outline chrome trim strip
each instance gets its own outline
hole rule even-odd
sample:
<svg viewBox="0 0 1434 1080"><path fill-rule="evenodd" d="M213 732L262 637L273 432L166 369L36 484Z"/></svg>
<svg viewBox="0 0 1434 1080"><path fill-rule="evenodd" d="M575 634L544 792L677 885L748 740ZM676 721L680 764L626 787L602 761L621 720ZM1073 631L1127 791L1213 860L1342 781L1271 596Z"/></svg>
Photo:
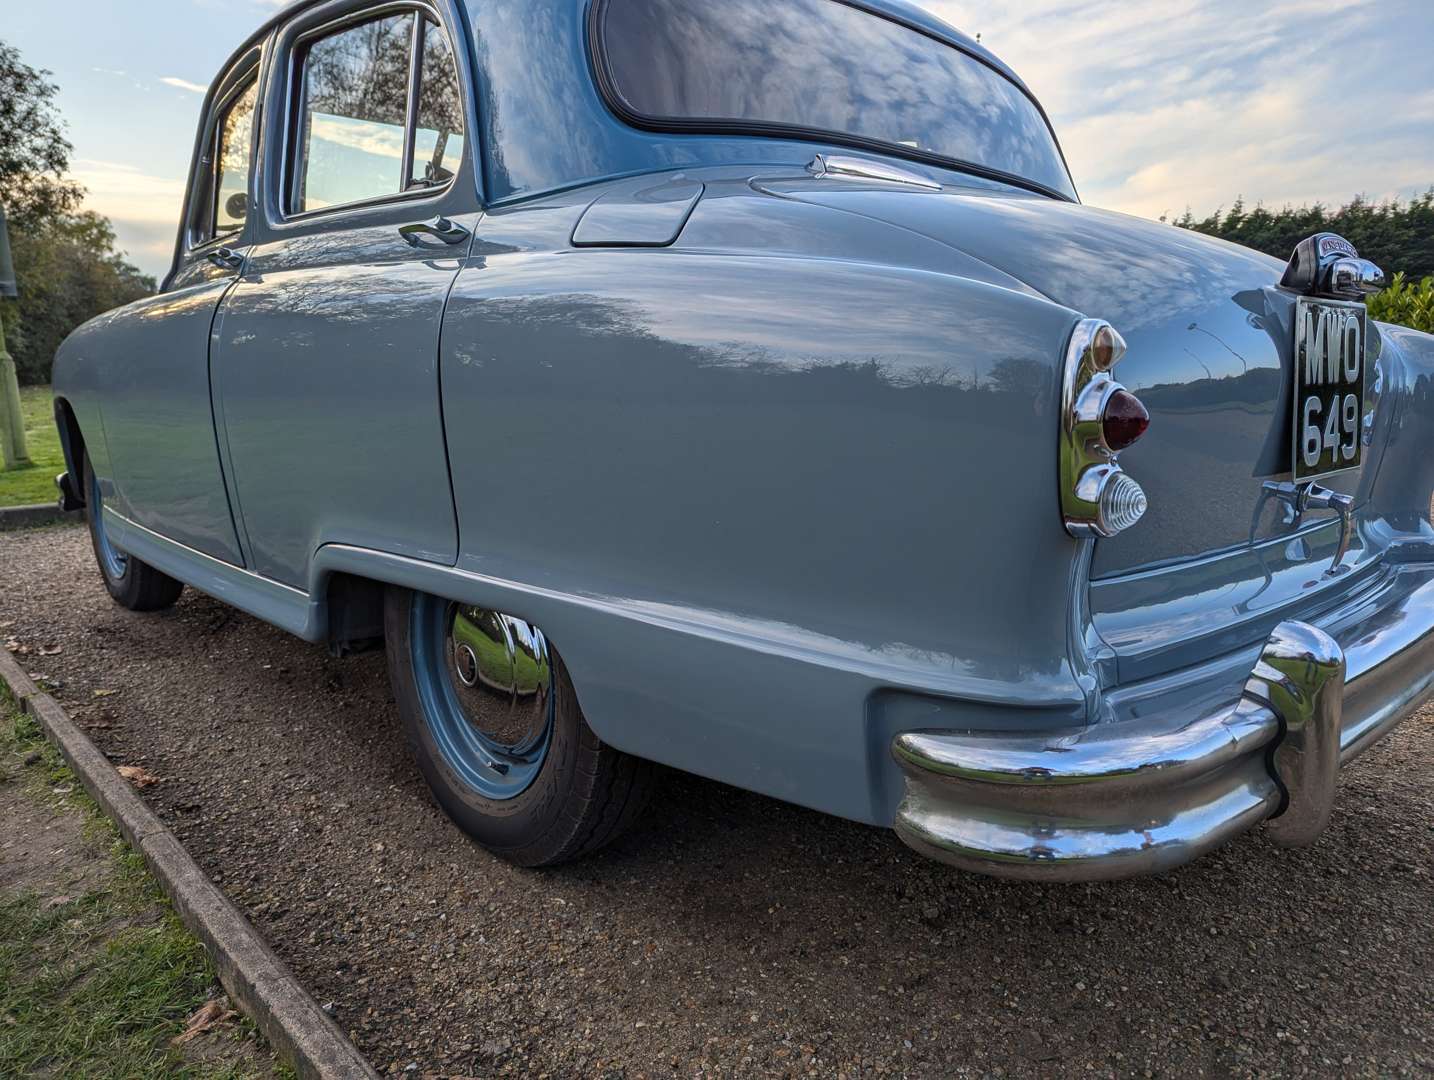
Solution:
<svg viewBox="0 0 1434 1080"><path fill-rule="evenodd" d="M816 178L847 179L863 179L897 183L937 191L942 190L942 185L938 182L901 168L888 164L861 158L833 155L817 154L807 166L807 170Z"/></svg>
<svg viewBox="0 0 1434 1080"><path fill-rule="evenodd" d="M917 666L900 656L873 651L865 646L779 622L745 618L727 612L675 604L593 594L568 592L480 573L461 564L455 567L341 543L329 543L318 548L311 572L311 593L320 596L328 573L343 572L413 588L461 602L507 611L532 611L536 602L561 604L703 638L829 670L834 675L852 675L879 681L883 686L936 694L999 707L1009 705L1074 713L1086 703L1076 687L1039 679L1026 683L1022 699L1013 699L1007 686L945 667Z"/></svg>

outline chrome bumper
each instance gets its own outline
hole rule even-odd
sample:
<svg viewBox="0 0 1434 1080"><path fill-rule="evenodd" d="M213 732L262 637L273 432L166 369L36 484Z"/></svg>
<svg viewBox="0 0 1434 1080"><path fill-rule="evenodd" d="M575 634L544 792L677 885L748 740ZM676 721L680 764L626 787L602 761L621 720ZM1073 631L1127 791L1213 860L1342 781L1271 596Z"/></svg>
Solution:
<svg viewBox="0 0 1434 1080"><path fill-rule="evenodd" d="M1317 627L1306 622L1280 622L1268 639L1235 701L1190 718L1139 710L1140 718L1100 724L1061 734L1032 736L982 732L908 732L896 735L891 748L905 775L905 794L894 824L903 841L923 854L977 872L1024 879L1070 881L1109 879L1164 870L1189 861L1266 819L1275 841L1294 847L1313 842L1331 813L1338 770L1425 702L1434 690L1434 570L1425 565L1395 570L1385 585Z"/></svg>

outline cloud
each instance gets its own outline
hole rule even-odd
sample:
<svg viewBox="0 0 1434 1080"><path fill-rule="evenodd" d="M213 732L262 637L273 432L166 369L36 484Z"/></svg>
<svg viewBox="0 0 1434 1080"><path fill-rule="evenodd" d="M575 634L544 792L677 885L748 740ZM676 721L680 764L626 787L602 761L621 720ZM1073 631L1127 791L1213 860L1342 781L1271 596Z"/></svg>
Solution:
<svg viewBox="0 0 1434 1080"><path fill-rule="evenodd" d="M71 175L86 187L85 207L109 218L115 227L119 247L128 253L131 261L148 273L161 275L168 269L182 208L186 183L183 178L154 176L133 165L93 159L77 159L72 164Z"/></svg>
<svg viewBox="0 0 1434 1080"><path fill-rule="evenodd" d="M1434 7L1415 0L1289 0L1261 5L1242 0L1163 0L1160 4L1134 5L1118 0L1032 0L1028 4L995 6L970 0L925 0L923 7L981 39L1024 79L1050 114L1085 202L1151 217L1192 209L1202 216L1243 196L1248 203L1344 202L1357 193L1376 198L1412 195L1434 183L1434 96L1422 83L1434 34Z"/></svg>
<svg viewBox="0 0 1434 1080"><path fill-rule="evenodd" d="M1203 216L1243 195L1247 203L1345 202L1357 192L1372 198L1412 195L1434 184L1434 96L1428 59L1434 48L1434 4L1421 0L1172 0L1142 5L1123 0L916 0L939 16L982 39L1023 77L1050 114L1085 202L1151 217L1191 209ZM75 162L77 175L90 189L89 206L110 216L136 261L154 271L167 265L183 196L183 161L165 178L156 147L176 146L187 155L189 126L179 135L163 130L154 99L191 109L193 100L158 92L158 84L199 95L206 87L178 76L160 76L127 63L129 85L115 69L95 72L135 100L134 82L152 91L131 150L92 142L90 153L120 160ZM354 131L335 119L321 134L352 150L387 157L396 153L392 139ZM245 12L246 26L282 4L284 0L189 0L197 8Z"/></svg>
<svg viewBox="0 0 1434 1080"><path fill-rule="evenodd" d="M403 127L314 112L311 121L311 138L362 153L399 161L403 154Z"/></svg>
<svg viewBox="0 0 1434 1080"><path fill-rule="evenodd" d="M206 93L208 89L207 85L199 84L174 76L163 76L158 80L164 84L190 92L202 95Z"/></svg>

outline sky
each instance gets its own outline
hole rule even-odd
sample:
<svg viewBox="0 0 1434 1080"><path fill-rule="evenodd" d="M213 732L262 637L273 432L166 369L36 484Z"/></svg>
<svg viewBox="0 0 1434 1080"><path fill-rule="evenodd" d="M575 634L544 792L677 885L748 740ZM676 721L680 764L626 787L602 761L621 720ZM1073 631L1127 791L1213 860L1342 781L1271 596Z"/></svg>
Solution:
<svg viewBox="0 0 1434 1080"><path fill-rule="evenodd" d="M1357 193L1375 199L1412 196L1434 185L1434 6L1430 0L1029 0L920 0L920 5L980 39L1024 79L1049 113L1084 202L1147 217L1208 214L1242 196L1248 204L1343 203ZM66 0L61 18L52 4L0 0L0 39L18 47L26 63L51 70L74 148L71 173L88 188L88 207L110 217L132 262L158 277L168 269L203 90L236 46L279 5L271 0Z"/></svg>

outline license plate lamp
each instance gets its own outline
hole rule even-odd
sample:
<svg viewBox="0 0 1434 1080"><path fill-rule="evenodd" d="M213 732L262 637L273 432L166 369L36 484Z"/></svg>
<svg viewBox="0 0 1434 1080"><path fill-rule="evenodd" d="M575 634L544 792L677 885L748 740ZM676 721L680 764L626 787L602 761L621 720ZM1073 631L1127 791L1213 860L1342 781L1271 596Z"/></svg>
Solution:
<svg viewBox="0 0 1434 1080"><path fill-rule="evenodd" d="M1334 233L1318 233L1297 244L1280 283L1297 294L1290 380L1292 405L1290 475L1296 485L1359 467L1362 461L1366 373L1367 313L1364 299L1384 286L1385 278L1379 267L1360 257L1352 244Z"/></svg>

